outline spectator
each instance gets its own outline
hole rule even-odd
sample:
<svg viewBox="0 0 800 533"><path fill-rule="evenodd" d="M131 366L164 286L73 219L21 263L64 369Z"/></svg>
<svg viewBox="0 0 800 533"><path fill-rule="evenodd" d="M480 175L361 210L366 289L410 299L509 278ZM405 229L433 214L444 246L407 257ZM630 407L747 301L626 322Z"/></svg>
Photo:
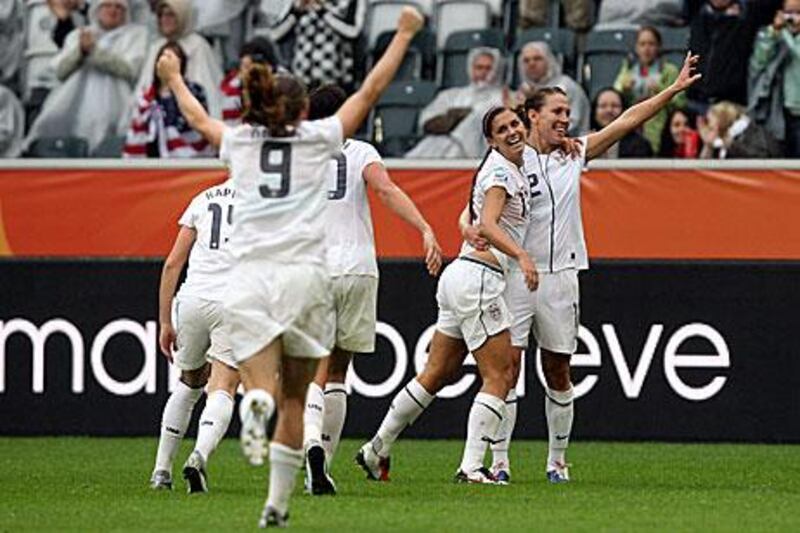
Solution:
<svg viewBox="0 0 800 533"><path fill-rule="evenodd" d="M748 62L751 54L756 27L747 4L740 0L708 0L691 21L689 50L701 57L696 71L703 77L688 90L690 110L702 115L709 105L724 100L745 104L747 100L747 84Z"/></svg>
<svg viewBox="0 0 800 533"><path fill-rule="evenodd" d="M757 124L748 117L743 106L730 102L719 102L708 109L705 118L698 121L698 129L704 144L701 153L701 158L725 159L729 158L759 158L782 157L782 151L779 143L765 128Z"/></svg>
<svg viewBox="0 0 800 533"><path fill-rule="evenodd" d="M7 85L14 84L18 81L17 77L22 61L25 42L25 10L21 0L7 0L0 3L0 83Z"/></svg>
<svg viewBox="0 0 800 533"><path fill-rule="evenodd" d="M362 31L367 9L367 0L295 0L291 8L285 15L271 30L271 38L276 42L286 37L292 32L295 39L291 68L292 72L303 80L309 88L325 83L331 83L339 85L349 92L354 88L354 44Z"/></svg>
<svg viewBox="0 0 800 533"><path fill-rule="evenodd" d="M749 106L756 121L765 126L777 139L785 140L786 156L800 159L800 0L785 0L782 11L776 13L773 24L759 32L751 59L751 77Z"/></svg>
<svg viewBox="0 0 800 533"><path fill-rule="evenodd" d="M240 123L242 105L241 101L242 87L241 74L254 63L265 64L275 70L279 70L281 62L277 49L270 40L263 37L256 37L242 46L239 53L240 62L238 68L231 69L222 81L220 88L222 96L222 118L225 123L232 127Z"/></svg>
<svg viewBox="0 0 800 533"><path fill-rule="evenodd" d="M698 157L700 146L700 140L698 132L691 127L691 118L685 110L681 109L673 109L665 122L662 132L660 147L658 154L659 158L664 158L693 159Z"/></svg>
<svg viewBox="0 0 800 533"><path fill-rule="evenodd" d="M63 48L55 59L57 76L63 83L49 94L37 119L33 124L25 142L26 146L40 137L74 136L86 138L91 152L108 136L114 135L125 115L132 93L132 87L140 71L147 41L147 31L145 27L128 23L128 4L126 0L100 0L90 8L90 26L73 30L66 38Z"/></svg>
<svg viewBox="0 0 800 533"><path fill-rule="evenodd" d="M5 86L0 85L0 158L11 158L18 157L21 152L24 129L24 112L21 104L14 93Z"/></svg>
<svg viewBox="0 0 800 533"><path fill-rule="evenodd" d="M259 4L257 0L204 0L194 2L196 13L196 31L207 38L218 55L218 62L226 69L235 60L247 34L251 30L248 18L252 13L249 8L253 4ZM269 4L276 0L268 0Z"/></svg>
<svg viewBox="0 0 800 533"><path fill-rule="evenodd" d="M497 49L486 47L478 47L471 50L468 56L467 65L470 82L467 86L450 88L440 91L432 102L421 111L419 118L419 128L427 135L405 155L410 158L478 158L486 151L486 144L482 132L481 122L483 114L493 105L499 105L503 99L503 90L501 86L502 69L502 57Z"/></svg>
<svg viewBox="0 0 800 533"><path fill-rule="evenodd" d="M187 61L186 78L200 85L203 89L208 102L209 114L213 117L221 117L221 96L218 89L223 77L222 69L217 56L203 37L192 31L192 8L190 0L160 0L156 7L157 23L159 38L151 44L136 85L135 94L140 95L152 85L156 56L167 41L176 41L186 53ZM133 102L131 112L131 116L137 103Z"/></svg>
<svg viewBox="0 0 800 533"><path fill-rule="evenodd" d="M562 73L560 64L553 54L548 44L540 41L526 43L521 49L518 62L519 76L521 82L517 95L518 101L523 101L534 93L539 88L550 86L557 86L563 89L567 94L572 110L569 135L578 136L587 133L590 123L590 109L589 100L584 91L573 79Z"/></svg>
<svg viewBox="0 0 800 533"><path fill-rule="evenodd" d="M592 103L591 124L591 131L596 132L605 127L621 115L623 111L623 97L620 92L612 88L606 88L599 91ZM614 159L619 158L648 158L653 156L653 152L649 143L639 133L632 131L617 143L611 146L602 157Z"/></svg>
<svg viewBox="0 0 800 533"><path fill-rule="evenodd" d="M519 0L519 26L524 29L531 27L536 27L549 25L548 14L551 0ZM561 0L566 18L565 22L568 27L577 31L585 31L590 28L592 22L591 17L592 9L590 0Z"/></svg>
<svg viewBox="0 0 800 533"><path fill-rule="evenodd" d="M48 0L48 5L56 20L56 24L52 31L52 40L60 50L61 49L68 34L78 27L86 26L88 22L89 3L84 0Z"/></svg>
<svg viewBox="0 0 800 533"><path fill-rule="evenodd" d="M136 111L127 133L123 154L124 158L176 158L209 157L213 155L212 147L203 136L191 128L181 113L176 100L168 87L163 86L155 71L154 65L153 83L140 94ZM172 50L180 59L182 76L186 79L188 59L184 50L176 42L167 42L157 51L156 62L165 50ZM205 94L202 86L187 79L187 86L203 107L207 109Z"/></svg>
<svg viewBox="0 0 800 533"><path fill-rule="evenodd" d="M636 61L632 63L626 60L623 64L614 84L614 88L622 93L627 107L649 98L660 92L673 83L679 73L678 67L660 57L661 36L657 29L651 26L645 26L639 29L635 47ZM659 152L662 131L670 109L686 106L686 96L682 93L673 98L668 108L664 108L645 124L643 128L643 135L651 145L654 152Z"/></svg>
<svg viewBox="0 0 800 533"><path fill-rule="evenodd" d="M657 26L675 26L683 23L683 0L603 0L599 9L597 23L593 29L598 30L624 29L637 28L644 25Z"/></svg>

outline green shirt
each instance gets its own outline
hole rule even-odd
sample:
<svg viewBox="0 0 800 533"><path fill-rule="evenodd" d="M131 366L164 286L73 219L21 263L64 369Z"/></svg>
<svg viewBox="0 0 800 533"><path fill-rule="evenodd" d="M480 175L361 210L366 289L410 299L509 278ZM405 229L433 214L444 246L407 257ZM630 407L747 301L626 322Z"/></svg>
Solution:
<svg viewBox="0 0 800 533"><path fill-rule="evenodd" d="M763 70L775 56L778 51L780 42L784 42L789 51L789 57L786 61L783 68L783 92L784 106L794 115L800 115L800 34L794 35L786 28L777 33L772 26L758 33L750 65L757 70Z"/></svg>

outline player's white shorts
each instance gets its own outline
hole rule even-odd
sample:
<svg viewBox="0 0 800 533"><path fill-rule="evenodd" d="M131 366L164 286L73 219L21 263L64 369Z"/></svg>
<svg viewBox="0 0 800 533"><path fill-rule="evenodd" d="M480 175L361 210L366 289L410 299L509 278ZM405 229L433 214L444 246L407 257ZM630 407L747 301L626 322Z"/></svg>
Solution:
<svg viewBox="0 0 800 533"><path fill-rule="evenodd" d="M489 337L497 334L509 328L511 324L511 316L503 297L506 283L501 269L470 258L460 257L445 268L438 283L437 298L439 309L436 329L447 336L464 340L469 350L473 351L483 345Z"/></svg>
<svg viewBox="0 0 800 533"><path fill-rule="evenodd" d="M235 360L239 362L250 358L277 338L282 337L283 354L296 357L321 358L329 354L333 345L335 320L329 275L324 267L318 265L277 263L266 260L245 260L237 263L231 273L224 301L224 310Z"/></svg>
<svg viewBox="0 0 800 533"><path fill-rule="evenodd" d="M172 313L177 335L176 343L178 348L173 357L174 364L181 370L194 370L200 368L208 361L216 359L231 367L236 368L226 330L223 326L221 302L178 294L173 301Z"/></svg>
<svg viewBox="0 0 800 533"><path fill-rule="evenodd" d="M331 278L336 320L335 346L343 350L355 353L374 353L376 331L378 278L370 276L358 275L345 275Z"/></svg>
<svg viewBox="0 0 800 533"><path fill-rule="evenodd" d="M539 285L536 291L531 292L525 284L524 276L521 271L513 270L507 274L507 288L505 297L513 318L511 330L512 346L525 348L529 345L528 338L530 331L534 335L539 347L553 352L571 354L577 349L577 339L579 323L579 293L578 270L569 269L553 273L539 273Z"/></svg>

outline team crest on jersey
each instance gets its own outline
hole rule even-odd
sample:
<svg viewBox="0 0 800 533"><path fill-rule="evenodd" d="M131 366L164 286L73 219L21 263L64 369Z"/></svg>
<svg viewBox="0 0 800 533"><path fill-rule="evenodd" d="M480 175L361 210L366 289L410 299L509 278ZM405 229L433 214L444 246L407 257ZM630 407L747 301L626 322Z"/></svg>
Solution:
<svg viewBox="0 0 800 533"><path fill-rule="evenodd" d="M502 311L497 303L493 303L487 308L487 312L492 321L499 321L502 316Z"/></svg>
<svg viewBox="0 0 800 533"><path fill-rule="evenodd" d="M500 180L504 182L508 182L508 176L504 169L500 168L496 168L493 173L495 178Z"/></svg>

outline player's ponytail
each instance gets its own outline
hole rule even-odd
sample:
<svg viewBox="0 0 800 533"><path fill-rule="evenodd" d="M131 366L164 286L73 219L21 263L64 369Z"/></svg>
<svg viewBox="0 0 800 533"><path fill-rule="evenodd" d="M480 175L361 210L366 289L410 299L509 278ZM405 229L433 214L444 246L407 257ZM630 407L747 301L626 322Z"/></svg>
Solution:
<svg viewBox="0 0 800 533"><path fill-rule="evenodd" d="M292 135L294 126L307 106L307 94L304 84L292 75L275 75L270 67L259 63L255 63L245 71L243 82L242 102L243 106L242 120L247 123L258 124L267 127L272 137L283 137Z"/></svg>
<svg viewBox="0 0 800 533"><path fill-rule="evenodd" d="M469 206L470 224L474 223L477 218L477 214L475 210L474 201L474 192L476 185L477 181L477 177L486 161L491 153L492 149L490 146L487 150L480 163L474 173L472 179L470 195L469 202Z"/></svg>

